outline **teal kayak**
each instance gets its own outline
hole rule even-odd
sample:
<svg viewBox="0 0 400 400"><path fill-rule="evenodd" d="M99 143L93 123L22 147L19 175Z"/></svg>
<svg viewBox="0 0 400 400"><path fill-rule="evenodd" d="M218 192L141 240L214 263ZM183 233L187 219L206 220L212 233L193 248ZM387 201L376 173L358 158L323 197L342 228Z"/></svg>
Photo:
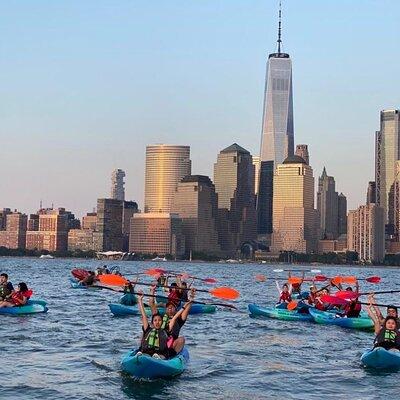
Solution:
<svg viewBox="0 0 400 400"><path fill-rule="evenodd" d="M120 303L124 305L131 306L136 304L137 303L137 299L135 294L125 293L120 299Z"/></svg>
<svg viewBox="0 0 400 400"><path fill-rule="evenodd" d="M381 347L377 347L364 353L361 357L361 362L364 366L368 368L381 369L400 369L400 351L389 351Z"/></svg>
<svg viewBox="0 0 400 400"><path fill-rule="evenodd" d="M372 320L364 314L357 318L353 318L341 317L333 312L329 312L317 310L313 308L309 310L309 311L315 322L320 324L335 325L340 326L345 328L365 330L373 330L374 324Z"/></svg>
<svg viewBox="0 0 400 400"><path fill-rule="evenodd" d="M186 346L181 352L171 359L157 359L146 354L137 354L138 350L133 350L129 352L123 357L121 365L123 371L138 379L150 380L164 378L171 378L180 374L184 371L189 361L189 353Z"/></svg>
<svg viewBox="0 0 400 400"><path fill-rule="evenodd" d="M42 304L36 303L31 303L31 301L29 301L26 305L13 307L8 307L0 308L0 314L15 315L24 315L40 313L46 313L48 310L47 306Z"/></svg>
<svg viewBox="0 0 400 400"><path fill-rule="evenodd" d="M285 309L272 307L268 308L259 306L255 304L249 304L248 307L250 314L254 316L262 316L275 319L290 321L311 321L313 320L312 316L308 313L301 313L295 310L291 311Z"/></svg>
<svg viewBox="0 0 400 400"><path fill-rule="evenodd" d="M109 306L110 310L114 316L138 315L140 315L140 312L137 306L128 306L121 304L114 303L110 303ZM197 314L214 313L216 310L216 306L212 305L193 304L191 308L189 313L190 315ZM165 308L161 307L157 307L160 314L165 314ZM150 315L151 313L150 309L146 309L147 314Z"/></svg>

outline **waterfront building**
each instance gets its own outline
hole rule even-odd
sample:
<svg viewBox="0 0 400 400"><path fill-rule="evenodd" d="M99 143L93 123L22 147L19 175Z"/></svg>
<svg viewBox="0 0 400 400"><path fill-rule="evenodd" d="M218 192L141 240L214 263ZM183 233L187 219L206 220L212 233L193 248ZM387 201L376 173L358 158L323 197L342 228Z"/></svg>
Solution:
<svg viewBox="0 0 400 400"><path fill-rule="evenodd" d="M2 208L4 209L0 210L0 231L2 231L6 230L7 219L7 215L12 213L10 212L12 212L10 208Z"/></svg>
<svg viewBox="0 0 400 400"><path fill-rule="evenodd" d="M254 187L254 167L251 154L239 145L235 143L220 152L214 165L214 178L215 190L218 195L218 223L219 241L222 251L229 253L233 255L238 251L244 242L254 240L257 235Z"/></svg>
<svg viewBox="0 0 400 400"><path fill-rule="evenodd" d="M111 199L123 201L125 200L124 177L126 176L124 171L120 169L117 169L112 172L111 183Z"/></svg>
<svg viewBox="0 0 400 400"><path fill-rule="evenodd" d="M389 212L389 198L395 178L395 166L397 161L400 160L400 110L383 110L380 114L380 130L376 132L375 155L375 171L376 193L376 204L384 209L385 217L385 222L387 225L387 232L392 233L394 225L393 214Z"/></svg>
<svg viewBox="0 0 400 400"><path fill-rule="evenodd" d="M130 228L131 218L132 218L134 214L139 212L138 205L136 202L132 201L124 201L123 204L123 208L122 213L123 211L122 220L122 226L123 242L123 246L122 250L126 252L128 251L129 247L129 242Z"/></svg>
<svg viewBox="0 0 400 400"><path fill-rule="evenodd" d="M277 165L282 163L286 158L294 154L294 129L293 106L292 75L292 63L288 53L281 52L281 10L279 10L279 15L277 48L277 52L269 55L266 74L263 114L261 147L260 156L261 160L260 171L260 181L257 201L258 223L258 232L260 235L272 233L272 212L273 208L271 202L273 195L271 192L273 187L273 172Z"/></svg>
<svg viewBox="0 0 400 400"><path fill-rule="evenodd" d="M310 165L308 145L304 144L300 144L296 146L295 155L299 156L304 159L307 165Z"/></svg>
<svg viewBox="0 0 400 400"><path fill-rule="evenodd" d="M27 218L27 215L15 211L13 212L7 213L6 224L6 229L1 231L0 232L0 247L5 247L11 249L25 249L26 245Z"/></svg>
<svg viewBox="0 0 400 400"><path fill-rule="evenodd" d="M172 212L178 214L182 221L183 234L185 238L185 245L187 256L192 252L221 255L221 248L219 244L219 240L217 228L218 210L218 202L215 187L209 177L200 175L192 175L185 177L178 185L174 197L172 205Z"/></svg>
<svg viewBox="0 0 400 400"><path fill-rule="evenodd" d="M312 168L301 157L293 155L287 158L283 163L277 166L274 176L273 199L273 222L272 251L277 253L281 251L293 251L301 253L309 253L317 251L318 229L319 224L317 211L314 208L314 180Z"/></svg>
<svg viewBox="0 0 400 400"><path fill-rule="evenodd" d="M182 230L182 221L178 214L170 213L136 213L131 220L131 225L129 247L129 251L142 254L148 254L162 256L170 255L177 257L184 255L185 251L185 242Z"/></svg>
<svg viewBox="0 0 400 400"><path fill-rule="evenodd" d="M97 228L97 213L95 212L90 212L92 213L87 213L86 215L82 217L82 229L86 230L90 230L95 231Z"/></svg>
<svg viewBox="0 0 400 400"><path fill-rule="evenodd" d="M348 250L357 252L359 256L360 261L369 262L382 262L385 255L385 212L384 208L372 203L367 205L362 205L356 210L351 210L348 215L348 231L347 235L348 245Z"/></svg>
<svg viewBox="0 0 400 400"><path fill-rule="evenodd" d="M366 204L376 203L376 185L375 181L370 181L368 184L366 200Z"/></svg>
<svg viewBox="0 0 400 400"><path fill-rule="evenodd" d="M145 186L145 196L144 207L145 213L153 212L170 213L172 200L178 183L186 176L191 174L190 146L187 146L159 144L146 146Z"/></svg>
<svg viewBox="0 0 400 400"><path fill-rule="evenodd" d="M94 250L94 239L95 235L93 230L89 229L73 229L68 232L68 251L75 251L79 250L84 251L90 251Z"/></svg>
<svg viewBox="0 0 400 400"><path fill-rule="evenodd" d="M339 237L342 235L346 235L347 233L347 200L346 196L342 193L341 192L338 196L338 231Z"/></svg>

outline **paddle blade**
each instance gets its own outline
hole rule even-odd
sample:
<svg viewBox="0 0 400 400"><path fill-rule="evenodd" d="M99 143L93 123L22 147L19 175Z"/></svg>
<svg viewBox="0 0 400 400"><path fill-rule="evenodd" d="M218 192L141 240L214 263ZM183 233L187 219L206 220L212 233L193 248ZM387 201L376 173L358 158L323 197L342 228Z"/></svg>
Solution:
<svg viewBox="0 0 400 400"><path fill-rule="evenodd" d="M259 274L255 276L255 280L258 282L264 282L266 281L266 277L264 275L260 274Z"/></svg>
<svg viewBox="0 0 400 400"><path fill-rule="evenodd" d="M326 281L330 278L327 277L322 275L316 275L314 278L314 280L319 282Z"/></svg>
<svg viewBox="0 0 400 400"><path fill-rule="evenodd" d="M164 270L161 270L161 273L160 270L161 269L156 268L150 269L149 269L145 271L145 274L153 277L159 277L159 275L164 272L162 272Z"/></svg>
<svg viewBox="0 0 400 400"><path fill-rule="evenodd" d="M202 281L206 283L213 284L217 283L217 280L213 278L206 278L202 280Z"/></svg>
<svg viewBox="0 0 400 400"><path fill-rule="evenodd" d="M103 275L99 275L98 278L101 283L104 284L112 286L122 286L129 282L128 281L128 280L121 276L112 274L107 274Z"/></svg>
<svg viewBox="0 0 400 400"><path fill-rule="evenodd" d="M366 281L370 283L379 283L381 280L381 278L377 276L374 276L366 278Z"/></svg>
<svg viewBox="0 0 400 400"><path fill-rule="evenodd" d="M229 300L233 300L237 299L240 295L240 293L236 290L232 288L228 287L218 287L220 288L215 288L210 290L209 292L212 296L220 298Z"/></svg>
<svg viewBox="0 0 400 400"><path fill-rule="evenodd" d="M358 293L357 292L347 291L339 291L335 293L335 297L338 297L342 299L355 299L358 297Z"/></svg>
<svg viewBox="0 0 400 400"><path fill-rule="evenodd" d="M338 285L342 283L343 281L342 277L338 276L335 277L331 279L331 283L334 285Z"/></svg>
<svg viewBox="0 0 400 400"><path fill-rule="evenodd" d="M287 306L287 310L292 311L296 309L298 304L298 302L294 301L292 301L288 303Z"/></svg>
<svg viewBox="0 0 400 400"><path fill-rule="evenodd" d="M356 284L357 282L357 278L354 276L346 276L342 277L342 283L349 284Z"/></svg>
<svg viewBox="0 0 400 400"><path fill-rule="evenodd" d="M338 297L333 296L329 295L324 295L320 298L323 303L327 303L335 305L346 305L347 303L347 301Z"/></svg>
<svg viewBox="0 0 400 400"><path fill-rule="evenodd" d="M303 281L303 279L298 277L292 277L288 278L288 283L293 284L291 285L296 284L301 284Z"/></svg>

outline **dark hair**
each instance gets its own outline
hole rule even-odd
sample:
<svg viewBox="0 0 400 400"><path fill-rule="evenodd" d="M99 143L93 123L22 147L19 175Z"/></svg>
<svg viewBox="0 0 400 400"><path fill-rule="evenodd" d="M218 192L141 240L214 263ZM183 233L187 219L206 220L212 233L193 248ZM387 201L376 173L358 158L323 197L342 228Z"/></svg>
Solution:
<svg viewBox="0 0 400 400"><path fill-rule="evenodd" d="M181 284L182 286L187 287L187 283L183 281Z"/></svg>
<svg viewBox="0 0 400 400"><path fill-rule="evenodd" d="M170 286L173 287L177 287L177 283L173 282L173 284L172 282Z"/></svg>
<svg viewBox="0 0 400 400"><path fill-rule="evenodd" d="M166 308L171 305L176 309L177 307L175 303L171 301L168 301L166 304Z"/></svg>
<svg viewBox="0 0 400 400"><path fill-rule="evenodd" d="M396 324L397 327L397 319L395 317L391 316L387 316L384 321L384 326L385 328L386 323L390 320L394 321Z"/></svg>
<svg viewBox="0 0 400 400"><path fill-rule="evenodd" d="M353 291L352 287L348 287L344 290L349 291Z"/></svg>
<svg viewBox="0 0 400 400"><path fill-rule="evenodd" d="M286 283L284 283L282 287L287 287L288 289L288 284Z"/></svg>
<svg viewBox="0 0 400 400"><path fill-rule="evenodd" d="M4 277L4 278L8 279L8 274L4 273L0 273L2 274L0 276Z"/></svg>
<svg viewBox="0 0 400 400"><path fill-rule="evenodd" d="M392 305L388 305L387 308L387 310L392 309L396 311L396 314L398 312L398 308L396 306Z"/></svg>
<svg viewBox="0 0 400 400"><path fill-rule="evenodd" d="M155 317L157 317L157 316L161 318L162 320L163 316L159 313L156 313L152 315L152 319L151 320L153 324L153 322Z"/></svg>
<svg viewBox="0 0 400 400"><path fill-rule="evenodd" d="M22 282L21 281L18 285L19 288L21 292L25 292L28 291L28 288L26 283Z"/></svg>

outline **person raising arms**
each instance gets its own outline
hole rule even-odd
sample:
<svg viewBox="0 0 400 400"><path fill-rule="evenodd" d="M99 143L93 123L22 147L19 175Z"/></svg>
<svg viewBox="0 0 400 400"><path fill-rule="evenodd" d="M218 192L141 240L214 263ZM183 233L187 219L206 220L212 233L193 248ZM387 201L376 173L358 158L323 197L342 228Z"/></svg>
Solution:
<svg viewBox="0 0 400 400"><path fill-rule="evenodd" d="M375 305L375 300L374 295L372 292L368 297L369 304L367 308L368 314L373 321L374 325L375 334L378 334L383 326L384 326L385 320L378 306ZM398 327L400 327L398 316L398 311L397 307L392 305L387 305L387 317L391 317L395 318Z"/></svg>
<svg viewBox="0 0 400 400"><path fill-rule="evenodd" d="M374 348L381 347L389 351L400 351L400 337L399 332L397 326L397 321L395 317L391 316L387 316L384 321L383 325L378 332L374 341Z"/></svg>

